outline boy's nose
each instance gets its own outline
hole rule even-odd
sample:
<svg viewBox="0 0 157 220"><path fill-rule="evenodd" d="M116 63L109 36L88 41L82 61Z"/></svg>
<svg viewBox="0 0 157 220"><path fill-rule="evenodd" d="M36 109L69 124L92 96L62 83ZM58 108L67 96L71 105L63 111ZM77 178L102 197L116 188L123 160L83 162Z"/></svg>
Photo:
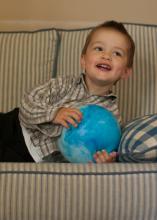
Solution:
<svg viewBox="0 0 157 220"><path fill-rule="evenodd" d="M102 58L108 60L112 60L111 54L108 52L102 51Z"/></svg>

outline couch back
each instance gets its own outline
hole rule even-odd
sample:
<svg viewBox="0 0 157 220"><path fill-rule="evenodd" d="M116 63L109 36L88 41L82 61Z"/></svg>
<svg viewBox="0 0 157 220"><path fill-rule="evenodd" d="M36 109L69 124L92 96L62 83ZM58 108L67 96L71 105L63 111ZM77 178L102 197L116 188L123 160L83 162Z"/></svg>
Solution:
<svg viewBox="0 0 157 220"><path fill-rule="evenodd" d="M1 32L0 35L0 111L6 112L16 106L20 106L20 101L24 92L30 90L35 86L44 82L53 77L72 75L73 76L81 73L80 59L81 51L87 36L92 27L77 29L51 29L39 30L32 32ZM133 24L124 24L136 43L136 49L133 69L134 71L133 75L127 80L120 81L115 87L114 92L118 95L119 106L124 123L138 117L148 114L152 114L157 112L157 30L157 26L153 25Z"/></svg>

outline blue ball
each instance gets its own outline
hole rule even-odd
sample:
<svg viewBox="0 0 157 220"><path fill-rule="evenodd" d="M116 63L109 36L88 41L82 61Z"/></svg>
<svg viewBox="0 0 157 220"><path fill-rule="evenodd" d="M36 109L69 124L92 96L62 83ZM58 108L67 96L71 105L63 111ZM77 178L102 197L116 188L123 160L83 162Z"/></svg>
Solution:
<svg viewBox="0 0 157 220"><path fill-rule="evenodd" d="M119 144L121 136L121 131L120 126L115 116L109 111L103 107L96 105L87 105L80 107L80 111L82 112L83 116L82 121L78 125L78 127L73 127L72 125L67 129L63 127L62 133L58 141L58 146L61 152L64 156L69 162L78 163L86 163L90 161L95 162L93 156L96 152L105 149L109 153L118 149Z"/></svg>

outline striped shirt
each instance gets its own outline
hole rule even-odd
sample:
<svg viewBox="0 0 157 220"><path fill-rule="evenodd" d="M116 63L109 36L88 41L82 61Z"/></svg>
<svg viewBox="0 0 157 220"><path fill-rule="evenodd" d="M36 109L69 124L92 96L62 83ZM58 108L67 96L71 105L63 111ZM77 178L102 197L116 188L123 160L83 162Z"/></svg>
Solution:
<svg viewBox="0 0 157 220"><path fill-rule="evenodd" d="M25 94L22 100L19 114L19 118L21 123L27 130L29 134L34 147L40 147L42 154L42 158L46 157L54 152L59 150L57 146L57 141L60 135L61 135L62 127L61 125L57 125L52 122L58 109L62 107L79 107L86 104L97 104L107 109L113 113L117 118L120 123L120 117L118 109L117 104L116 96L111 92L103 96L93 95L89 93L84 80L84 76L82 73L79 77L53 78L43 85L39 86L30 92Z"/></svg>

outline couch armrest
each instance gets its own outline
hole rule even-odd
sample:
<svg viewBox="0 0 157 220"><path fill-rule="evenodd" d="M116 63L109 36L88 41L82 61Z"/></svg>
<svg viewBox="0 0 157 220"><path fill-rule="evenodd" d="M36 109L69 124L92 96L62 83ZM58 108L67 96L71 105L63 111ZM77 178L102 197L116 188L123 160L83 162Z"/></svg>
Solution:
<svg viewBox="0 0 157 220"><path fill-rule="evenodd" d="M157 164L148 163L146 164L121 163L101 164L91 164L87 165L77 164L66 164L44 163L38 164L32 163L0 163L0 219L19 220L23 219L32 220L46 219L47 220L58 220L65 219L72 220L76 219L83 220L103 220L101 219L114 220L116 219L121 220L155 220L157 215L156 205L157 199Z"/></svg>

